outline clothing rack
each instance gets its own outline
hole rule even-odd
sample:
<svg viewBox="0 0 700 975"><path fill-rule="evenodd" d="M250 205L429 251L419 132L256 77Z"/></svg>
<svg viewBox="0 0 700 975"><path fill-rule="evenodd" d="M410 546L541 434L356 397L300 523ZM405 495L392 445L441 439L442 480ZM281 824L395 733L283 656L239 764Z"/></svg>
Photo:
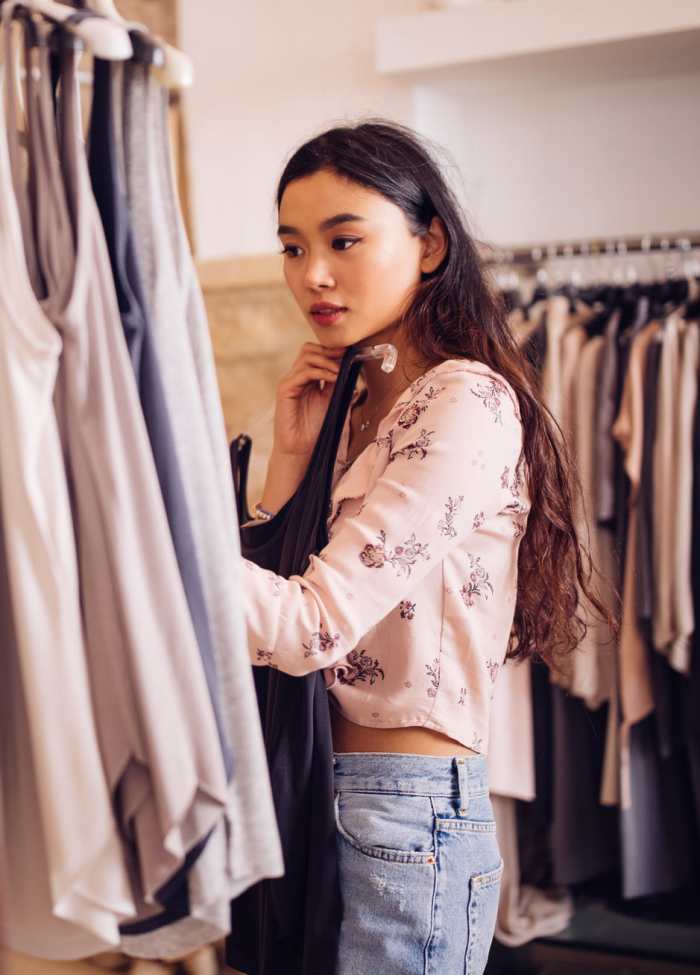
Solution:
<svg viewBox="0 0 700 975"><path fill-rule="evenodd" d="M487 265L536 267L547 261L576 258L596 257L621 257L631 254L648 254L656 252L677 253L685 253L700 248L700 231L686 231L670 234L648 234L641 237L619 237L584 239L543 243L514 247L501 247L480 243Z"/></svg>

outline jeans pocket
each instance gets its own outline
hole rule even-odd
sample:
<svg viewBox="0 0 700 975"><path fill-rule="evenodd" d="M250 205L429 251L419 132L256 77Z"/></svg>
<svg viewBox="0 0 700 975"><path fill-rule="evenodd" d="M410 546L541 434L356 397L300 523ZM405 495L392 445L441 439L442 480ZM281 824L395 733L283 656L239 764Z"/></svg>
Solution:
<svg viewBox="0 0 700 975"><path fill-rule="evenodd" d="M465 975L482 975L487 964L489 951L495 928L498 910L501 880L504 868L502 859L497 868L484 873L474 874L470 879L468 914L468 939L465 966Z"/></svg>
<svg viewBox="0 0 700 975"><path fill-rule="evenodd" d="M335 805L336 813L336 826L341 837L358 851L371 858L407 863L430 864L435 862L434 814L430 796L413 796L402 794L355 792L340 792L336 793Z"/></svg>

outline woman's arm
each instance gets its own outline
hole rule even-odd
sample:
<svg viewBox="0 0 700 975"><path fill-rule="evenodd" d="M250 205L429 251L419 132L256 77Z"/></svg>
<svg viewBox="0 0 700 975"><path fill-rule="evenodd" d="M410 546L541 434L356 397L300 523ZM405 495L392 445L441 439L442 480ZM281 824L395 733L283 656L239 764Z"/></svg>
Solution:
<svg viewBox="0 0 700 975"><path fill-rule="evenodd" d="M296 491L303 478L309 463L310 458L297 455L284 454L273 449L269 459L265 485L260 503L263 508L275 515L293 495Z"/></svg>
<svg viewBox="0 0 700 975"><path fill-rule="evenodd" d="M437 380L415 393L388 434L389 463L365 497L361 512L338 525L324 550L312 559L304 576L295 575L287 579L245 560L241 579L250 656L253 663L271 665L296 676L331 666L354 650L362 636L388 614L449 552L463 543L493 517L518 503L522 430L514 398L505 384L465 365L441 373ZM465 584L471 571L465 558Z"/></svg>

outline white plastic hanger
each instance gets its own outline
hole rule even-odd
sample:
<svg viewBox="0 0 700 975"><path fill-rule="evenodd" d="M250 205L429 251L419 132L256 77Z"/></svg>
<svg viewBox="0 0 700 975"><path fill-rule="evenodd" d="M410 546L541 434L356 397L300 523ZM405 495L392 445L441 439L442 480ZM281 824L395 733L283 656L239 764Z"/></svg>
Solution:
<svg viewBox="0 0 700 975"><path fill-rule="evenodd" d="M163 52L164 64L156 69L162 83L172 89L181 89L190 87L193 83L194 77L194 70L191 60L182 52L155 35L151 35ZM128 29L137 30L150 34L146 27L141 23L127 21L119 14L113 0L89 0L90 8L104 17Z"/></svg>
<svg viewBox="0 0 700 975"><path fill-rule="evenodd" d="M38 14L55 23L65 25L66 29L79 38L88 50L96 56L106 60L128 60L132 55L133 51L131 42L127 32L122 25L100 16L90 16L90 12L85 11L85 16L75 17L82 12L55 0L21 0L21 3L11 0L2 6L10 8L10 16L13 9L20 6L30 12Z"/></svg>

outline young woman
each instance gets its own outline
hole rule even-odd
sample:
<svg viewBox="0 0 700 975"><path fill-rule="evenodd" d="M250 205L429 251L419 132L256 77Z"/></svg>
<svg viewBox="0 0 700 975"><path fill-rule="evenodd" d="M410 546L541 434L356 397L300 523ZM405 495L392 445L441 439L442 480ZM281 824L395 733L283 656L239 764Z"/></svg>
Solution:
<svg viewBox="0 0 700 975"><path fill-rule="evenodd" d="M508 331L505 314L438 166L412 132L389 123L370 122L326 132L298 149L283 171L277 197L286 281L317 339L305 344L278 388L272 453L260 509L273 514L289 499L304 476L347 345L392 342L399 352L397 369L386 375L375 360L365 364L340 443L329 518L330 542L302 577L280 578L247 562L243 580L251 660L297 675L324 668L333 708L338 851L344 915L336 973L478 975L485 967L495 922L502 868L488 792L487 759L490 700L505 656L555 658L575 647L586 627L578 610L580 590L603 612L589 586L590 570L576 538L572 515L572 475L555 429L534 388L534 378Z"/></svg>

